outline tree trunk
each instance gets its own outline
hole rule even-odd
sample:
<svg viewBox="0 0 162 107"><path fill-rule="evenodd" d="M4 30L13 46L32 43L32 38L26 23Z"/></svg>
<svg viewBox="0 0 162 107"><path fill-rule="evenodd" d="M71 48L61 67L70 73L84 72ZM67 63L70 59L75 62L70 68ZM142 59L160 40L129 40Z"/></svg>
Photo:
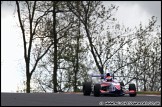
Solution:
<svg viewBox="0 0 162 107"><path fill-rule="evenodd" d="M80 30L79 32L79 36L77 37L77 41L76 54L76 68L74 74L75 72L74 83L74 92L78 91L77 90L77 75L79 68L79 42L80 34Z"/></svg>
<svg viewBox="0 0 162 107"><path fill-rule="evenodd" d="M144 91L146 91L146 79L144 74L144 81L143 79L144 83Z"/></svg>
<svg viewBox="0 0 162 107"><path fill-rule="evenodd" d="M136 82L136 89L138 92L138 77L137 75Z"/></svg>
<svg viewBox="0 0 162 107"><path fill-rule="evenodd" d="M144 72L144 80L143 78L144 84L144 91L146 91L146 81L147 83L146 79L147 81L146 76L146 58L144 54L144 60L143 65L144 63L144 70L143 68Z"/></svg>
<svg viewBox="0 0 162 107"><path fill-rule="evenodd" d="M86 23L84 24L87 36L90 44L91 52L95 61L97 67L100 73L103 74L104 73L103 68L104 67L100 66L94 51L93 46L92 40L90 36L89 31L87 27Z"/></svg>
<svg viewBox="0 0 162 107"><path fill-rule="evenodd" d="M74 80L74 92L78 91L77 90L77 73L76 72L78 71L75 71L75 73L74 77L75 75Z"/></svg>
<svg viewBox="0 0 162 107"><path fill-rule="evenodd" d="M144 91L146 91L146 80L144 80Z"/></svg>
<svg viewBox="0 0 162 107"><path fill-rule="evenodd" d="M153 71L152 69L153 77L151 77L151 81L152 83L150 91L154 91L153 90L155 83L154 85L155 76L155 72L154 74L155 69L155 65L154 62L155 64L154 60L154 56L152 60L153 60L153 66L152 67Z"/></svg>
<svg viewBox="0 0 162 107"><path fill-rule="evenodd" d="M56 26L56 14L55 10L56 6L55 2L53 0L53 29L54 43L54 63L53 76L53 91L54 93L57 92L57 41L58 43L57 39Z"/></svg>
<svg viewBox="0 0 162 107"><path fill-rule="evenodd" d="M26 83L26 93L30 93L30 82L31 76L29 70L30 72L29 66L30 68L28 61L26 63L26 80L27 78Z"/></svg>
<svg viewBox="0 0 162 107"><path fill-rule="evenodd" d="M74 92L78 91L77 90L77 75L79 68L79 46L80 32L80 18L79 16L79 20L78 31L77 41L76 50L76 67L74 68L76 68L74 73L75 73L74 77L75 75L74 80ZM79 9L79 4L78 7ZM79 3L79 2L78 1L78 3Z"/></svg>
<svg viewBox="0 0 162 107"><path fill-rule="evenodd" d="M31 77L29 76L27 76L26 87L27 85L26 92L26 93L30 93L30 83Z"/></svg>
<svg viewBox="0 0 162 107"><path fill-rule="evenodd" d="M136 89L138 92L138 80L139 80L137 68L137 64L135 62L135 71L137 76L136 79Z"/></svg>

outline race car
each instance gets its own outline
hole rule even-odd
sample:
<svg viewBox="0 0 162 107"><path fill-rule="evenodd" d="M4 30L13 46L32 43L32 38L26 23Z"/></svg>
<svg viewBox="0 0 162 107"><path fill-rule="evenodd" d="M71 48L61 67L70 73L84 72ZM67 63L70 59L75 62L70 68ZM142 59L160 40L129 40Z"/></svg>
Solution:
<svg viewBox="0 0 162 107"><path fill-rule="evenodd" d="M92 81L91 82L87 82L83 83L83 95L88 96L90 96L92 94L97 97L102 96L100 95L105 95L120 96L124 96L125 94L129 94L130 97L135 97L136 95L136 88L135 84L131 83L133 84L129 84L129 88L128 89L124 88L124 83L122 82L120 82L113 78L113 79L108 76L109 75L111 74L107 74L105 75L92 75L92 77L100 77L100 81L96 83ZM110 79L107 79L107 75L109 78Z"/></svg>

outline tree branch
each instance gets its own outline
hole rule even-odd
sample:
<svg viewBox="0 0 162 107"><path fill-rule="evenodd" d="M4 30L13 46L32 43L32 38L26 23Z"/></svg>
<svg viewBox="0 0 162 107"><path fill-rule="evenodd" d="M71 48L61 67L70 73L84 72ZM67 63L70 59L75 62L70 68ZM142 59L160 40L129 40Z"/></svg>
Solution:
<svg viewBox="0 0 162 107"><path fill-rule="evenodd" d="M17 7L18 17L19 21L22 32L23 36L24 50L24 56L26 63L27 61L27 54L26 43L25 32L24 27L22 23L20 12L19 2L17 0L16 2Z"/></svg>
<svg viewBox="0 0 162 107"><path fill-rule="evenodd" d="M101 66L103 66L102 62L101 57L98 52L94 45L93 46L93 47L99 59Z"/></svg>
<svg viewBox="0 0 162 107"><path fill-rule="evenodd" d="M50 45L40 57L38 57L33 68L31 72L31 76L32 74L35 70L38 63L41 58L42 60L42 58L48 51L53 44L52 42Z"/></svg>

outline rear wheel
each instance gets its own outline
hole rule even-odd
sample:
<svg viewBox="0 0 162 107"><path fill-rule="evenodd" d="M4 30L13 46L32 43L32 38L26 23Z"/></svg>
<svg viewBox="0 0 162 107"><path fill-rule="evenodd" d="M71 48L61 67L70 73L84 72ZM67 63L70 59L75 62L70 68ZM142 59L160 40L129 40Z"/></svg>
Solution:
<svg viewBox="0 0 162 107"><path fill-rule="evenodd" d="M98 97L99 95L100 97L100 93L101 85L100 84L95 84L94 89L94 96Z"/></svg>
<svg viewBox="0 0 162 107"><path fill-rule="evenodd" d="M91 86L91 82L87 82L83 84L83 95L88 96L90 96L92 90Z"/></svg>
<svg viewBox="0 0 162 107"><path fill-rule="evenodd" d="M135 91L134 93L130 93L130 95L129 93L130 97L135 97L136 96L136 89L135 84L129 84L129 91Z"/></svg>

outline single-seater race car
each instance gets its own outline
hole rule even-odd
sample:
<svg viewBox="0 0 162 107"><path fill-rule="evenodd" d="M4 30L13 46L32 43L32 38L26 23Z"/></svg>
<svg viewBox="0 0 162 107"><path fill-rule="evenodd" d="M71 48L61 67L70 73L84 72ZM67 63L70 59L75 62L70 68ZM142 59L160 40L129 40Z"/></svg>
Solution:
<svg viewBox="0 0 162 107"><path fill-rule="evenodd" d="M96 82L93 82L91 79L91 82L87 82L83 83L83 95L88 96L90 96L92 94L97 97L101 96L102 95L120 96L124 96L125 94L129 94L130 97L135 97L136 95L136 88L135 84L131 83L130 85L129 83L129 87L127 90L124 86L124 83L122 82L120 82L110 76L110 73L105 74L107 75L92 75L92 77L100 77L100 81Z"/></svg>

